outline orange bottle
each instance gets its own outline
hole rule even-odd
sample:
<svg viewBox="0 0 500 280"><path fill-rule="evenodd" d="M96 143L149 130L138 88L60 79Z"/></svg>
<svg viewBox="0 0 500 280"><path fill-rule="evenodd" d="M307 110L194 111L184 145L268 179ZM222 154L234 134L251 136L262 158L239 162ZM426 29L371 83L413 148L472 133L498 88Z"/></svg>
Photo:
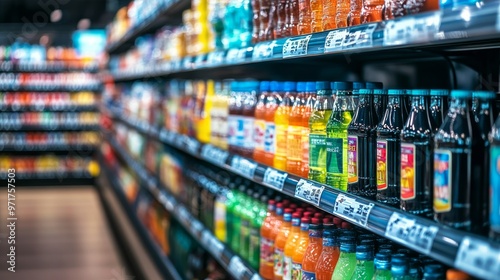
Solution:
<svg viewBox="0 0 500 280"><path fill-rule="evenodd" d="M274 160L277 147L275 116L277 110L283 98L284 83L275 81L270 83L270 89L271 93L267 96L265 107L265 126L264 149L264 158L262 163L269 166L274 166Z"/></svg>
<svg viewBox="0 0 500 280"><path fill-rule="evenodd" d="M275 130L276 148L274 158L273 166L278 169L282 170L286 170L287 154L287 135L289 123L289 116L293 106L296 94L296 82L284 82L284 88L285 94L283 98L274 115Z"/></svg>
<svg viewBox="0 0 500 280"><path fill-rule="evenodd" d="M269 95L270 83L269 81L260 81L260 92L258 100L256 106L254 115L255 119L254 124L254 130L253 134L255 147L253 153L253 160L263 163L264 162L265 152L264 147L266 127L266 122L265 118L266 112L266 101Z"/></svg>
<svg viewBox="0 0 500 280"><path fill-rule="evenodd" d="M347 22L348 15L350 11L350 0L337 0L336 17L336 27L339 28L347 27L348 25L348 20Z"/></svg>
<svg viewBox="0 0 500 280"><path fill-rule="evenodd" d="M290 231L291 226L292 210L291 208L286 208L284 212L283 221L278 234L276 237L275 243L274 266L274 279L279 280L283 279L284 271L284 251L285 247Z"/></svg>
<svg viewBox="0 0 500 280"><path fill-rule="evenodd" d="M302 261L309 243L309 235L308 231L310 222L311 222L311 218L302 217L301 221L301 225L299 237L295 251L292 257L292 280L302 280Z"/></svg>
<svg viewBox="0 0 500 280"><path fill-rule="evenodd" d="M320 218L313 218L311 223L309 227L309 243L304 256L302 263L302 275L303 279L315 279L315 271L318 260L322 252L322 226Z"/></svg>
<svg viewBox="0 0 500 280"><path fill-rule="evenodd" d="M323 25L322 20L323 16L323 0L310 0L311 20L312 18L311 25L311 32L319 32L323 31ZM328 1L329 0L324 0L324 1Z"/></svg>
<svg viewBox="0 0 500 280"><path fill-rule="evenodd" d="M348 24L349 26L353 26L361 24L361 13L363 4L363 0L350 0L350 11L348 15L348 20L349 20Z"/></svg>
<svg viewBox="0 0 500 280"><path fill-rule="evenodd" d="M283 280L291 280L292 276L292 257L296 247L296 244L298 241L300 233L300 225L301 215L302 215L301 211L297 211L292 215L292 219L290 232L286 241L284 252Z"/></svg>
<svg viewBox="0 0 500 280"><path fill-rule="evenodd" d="M333 0L329 1L323 1L323 10L322 27L324 31L333 29L337 28L336 21L336 16L337 0Z"/></svg>
<svg viewBox="0 0 500 280"><path fill-rule="evenodd" d="M298 0L299 8L299 19L297 27L299 36L300 35L307 34L311 33L311 17L310 4L310 0Z"/></svg>
<svg viewBox="0 0 500 280"><path fill-rule="evenodd" d="M364 0L362 9L361 14L361 24L382 21L383 19L383 13L385 1L383 0Z"/></svg>
<svg viewBox="0 0 500 280"><path fill-rule="evenodd" d="M335 234L334 226L329 227L325 227L323 233L322 251L318 259L315 269L316 280L331 280L332 276L338 260L340 253L337 241Z"/></svg>
<svg viewBox="0 0 500 280"><path fill-rule="evenodd" d="M259 274L265 279L270 280L274 278L274 261L273 257L274 251L274 245L275 235L273 239L273 234L274 226L276 218L276 204L274 200L269 200L268 205L268 210L267 215L263 223L261 228L260 253L260 261Z"/></svg>

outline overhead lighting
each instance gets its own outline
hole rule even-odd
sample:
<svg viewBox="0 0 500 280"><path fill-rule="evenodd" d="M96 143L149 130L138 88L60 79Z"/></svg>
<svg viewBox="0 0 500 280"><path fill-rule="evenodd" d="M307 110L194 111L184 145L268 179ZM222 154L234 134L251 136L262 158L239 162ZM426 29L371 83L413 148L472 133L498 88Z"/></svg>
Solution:
<svg viewBox="0 0 500 280"><path fill-rule="evenodd" d="M91 23L90 19L84 18L85 19L81 19L78 23L77 28L80 30L84 30L89 28L91 24Z"/></svg>
<svg viewBox="0 0 500 280"><path fill-rule="evenodd" d="M62 16L62 11L59 9L54 10L50 15L50 18L51 22L57 22L61 20Z"/></svg>
<svg viewBox="0 0 500 280"><path fill-rule="evenodd" d="M49 44L50 38L47 34L45 34L41 36L39 41L40 45L41 45L45 46Z"/></svg>

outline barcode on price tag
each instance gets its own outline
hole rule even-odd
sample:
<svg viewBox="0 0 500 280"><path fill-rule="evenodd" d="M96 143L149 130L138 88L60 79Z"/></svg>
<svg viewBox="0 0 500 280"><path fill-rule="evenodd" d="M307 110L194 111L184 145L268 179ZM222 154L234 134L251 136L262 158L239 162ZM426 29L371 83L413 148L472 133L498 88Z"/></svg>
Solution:
<svg viewBox="0 0 500 280"><path fill-rule="evenodd" d="M265 184L271 187L281 191L283 189L285 181L288 175L287 173L281 172L272 168L267 168L264 175L263 182Z"/></svg>
<svg viewBox="0 0 500 280"><path fill-rule="evenodd" d="M329 32L325 40L325 45L324 52L326 53L335 51L340 50L342 49L342 45L348 33L349 33L347 29L336 29L338 30L333 30Z"/></svg>
<svg viewBox="0 0 500 280"><path fill-rule="evenodd" d="M290 57L305 55L307 54L308 45L309 41L310 40L312 35L306 35L308 36L295 38L290 38L286 40L283 46L283 58Z"/></svg>
<svg viewBox="0 0 500 280"><path fill-rule="evenodd" d="M343 43L343 49L347 49L367 47L371 47L373 43L373 34L378 24L374 23L374 24L363 25L361 26L351 27L348 34Z"/></svg>
<svg viewBox="0 0 500 280"><path fill-rule="evenodd" d="M415 250L427 254L429 253L431 249L438 230L438 226L428 226L417 223L416 219L412 219L398 213L393 213L390 218L387 225L385 236L394 240L398 241Z"/></svg>
<svg viewBox="0 0 500 280"><path fill-rule="evenodd" d="M229 263L228 270L236 279L242 279L243 276L246 270L247 270L241 259L237 256L233 256L230 261Z"/></svg>
<svg viewBox="0 0 500 280"><path fill-rule="evenodd" d="M318 185L303 179L300 179L296 186L295 191L295 197L314 204L319 205L322 192L324 191L324 186Z"/></svg>
<svg viewBox="0 0 500 280"><path fill-rule="evenodd" d="M231 160L231 166L234 170L236 172L248 178L253 179L254 174L258 164L247 159L236 156Z"/></svg>
<svg viewBox="0 0 500 280"><path fill-rule="evenodd" d="M465 237L461 242L455 261L454 266L465 271L473 271L476 276L486 279L498 279L500 272L500 251L498 247L494 248L487 242L471 237Z"/></svg>
<svg viewBox="0 0 500 280"><path fill-rule="evenodd" d="M201 154L202 158L203 158L208 161L219 165L224 165L229 154L228 152L214 147L210 145L204 145L202 149Z"/></svg>
<svg viewBox="0 0 500 280"><path fill-rule="evenodd" d="M272 42L266 41L268 42L262 42L258 43L254 46L252 55L252 59L257 60L255 59L271 58L273 55L273 51L275 44L276 46L276 41L270 41Z"/></svg>
<svg viewBox="0 0 500 280"><path fill-rule="evenodd" d="M338 194L333 210L333 213L339 215L348 220L361 226L366 227L369 215L374 205L373 203L366 204L358 201L354 198L347 197L343 194Z"/></svg>

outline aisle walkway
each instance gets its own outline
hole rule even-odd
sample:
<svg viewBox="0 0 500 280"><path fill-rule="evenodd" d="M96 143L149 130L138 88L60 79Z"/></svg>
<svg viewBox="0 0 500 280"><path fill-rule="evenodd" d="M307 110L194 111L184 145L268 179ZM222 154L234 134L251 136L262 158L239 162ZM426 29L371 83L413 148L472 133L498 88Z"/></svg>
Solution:
<svg viewBox="0 0 500 280"><path fill-rule="evenodd" d="M101 206L97 191L91 187L72 187L42 188L18 188L16 194L16 215L18 219L16 223L16 273L9 272L7 260L8 249L7 238L9 233L7 225L7 188L0 187L0 279L26 280L31 279L43 280L68 279L77 280L82 279L111 280L134 279L126 276L124 265L115 246L111 232L107 224L105 214Z"/></svg>

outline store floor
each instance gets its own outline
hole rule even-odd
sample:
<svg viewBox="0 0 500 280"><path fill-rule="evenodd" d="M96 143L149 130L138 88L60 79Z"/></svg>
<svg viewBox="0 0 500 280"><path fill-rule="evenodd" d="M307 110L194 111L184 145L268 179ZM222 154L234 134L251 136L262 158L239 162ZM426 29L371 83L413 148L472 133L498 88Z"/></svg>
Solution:
<svg viewBox="0 0 500 280"><path fill-rule="evenodd" d="M98 193L92 186L77 187L73 186L63 187L58 186L54 188L47 187L33 188L26 188L20 187L16 189L16 246L16 273L8 272L7 254L11 245L7 244L9 233L7 217L7 188L0 188L0 279L35 279L39 280L50 279L70 279L74 280L85 279L110 280L133 279L127 275L125 263L121 258L113 239L112 233L106 221L105 213L101 206Z"/></svg>

